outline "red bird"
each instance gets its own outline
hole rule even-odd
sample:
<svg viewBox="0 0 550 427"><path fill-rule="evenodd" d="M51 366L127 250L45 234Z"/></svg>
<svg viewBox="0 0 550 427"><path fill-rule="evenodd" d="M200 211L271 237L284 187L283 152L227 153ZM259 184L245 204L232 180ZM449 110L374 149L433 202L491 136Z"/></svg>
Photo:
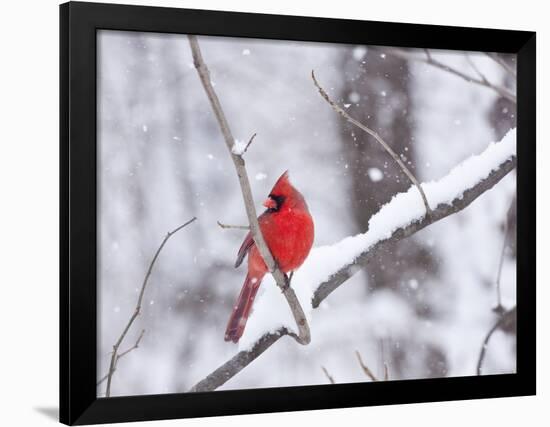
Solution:
<svg viewBox="0 0 550 427"><path fill-rule="evenodd" d="M264 238L278 266L284 274L298 269L308 256L314 240L314 224L303 195L290 183L287 170L278 180L272 189L267 200L262 204L268 209L257 218ZM236 269L242 262L246 254L248 254L248 272L237 301L234 307L226 329L225 340L237 343L242 335L256 295L264 275L269 271L254 242L250 231L239 249L235 265Z"/></svg>

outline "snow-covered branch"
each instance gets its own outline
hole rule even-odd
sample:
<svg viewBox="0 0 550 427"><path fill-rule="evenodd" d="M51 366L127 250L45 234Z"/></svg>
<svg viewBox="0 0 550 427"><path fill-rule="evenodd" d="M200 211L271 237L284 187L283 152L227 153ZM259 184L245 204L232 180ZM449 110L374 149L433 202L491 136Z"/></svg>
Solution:
<svg viewBox="0 0 550 427"><path fill-rule="evenodd" d="M450 215L460 212L495 185L516 167L516 131L511 129L500 143L491 143L483 153L465 160L441 179L423 184L430 205L435 207L428 217L414 185L406 192L397 194L370 219L368 232L346 238L336 244L313 249L305 263L294 275L293 285L303 306L310 309L305 312L309 320L314 309L345 281L367 264L385 247L405 238ZM280 305L272 293L275 287L268 284L270 279L266 279L263 294L259 295L255 303L256 310L252 313L246 330L239 344L241 351L191 388L192 392L215 390L237 374L283 336L288 334L292 319L286 308Z"/></svg>
<svg viewBox="0 0 550 427"><path fill-rule="evenodd" d="M196 36L190 35L188 37L195 67L219 125L226 145L236 170L250 227L255 244L273 277L278 287L284 295L293 315L295 322L298 327L298 334L288 332L299 343L305 345L310 343L310 332L307 320L301 305L294 291L290 285L290 281L278 267L266 243L259 226L254 202L243 155L255 138L256 134L251 137L248 143L237 142L233 137L223 109L211 82L209 70L203 58Z"/></svg>
<svg viewBox="0 0 550 427"><path fill-rule="evenodd" d="M465 208L479 196L491 188L516 166L516 132L512 129L500 143L492 143L482 154L471 157L453 169L449 174L437 181L423 184L431 206L435 206L431 218L424 214L423 205L418 200L412 187L407 192L398 194L369 220L369 232L345 239L333 246L323 248L323 258L343 260L347 257L352 262L341 263L329 273L316 289L312 299L312 306L316 307L333 291L356 272L358 268L366 265L378 250L411 235L433 223Z"/></svg>

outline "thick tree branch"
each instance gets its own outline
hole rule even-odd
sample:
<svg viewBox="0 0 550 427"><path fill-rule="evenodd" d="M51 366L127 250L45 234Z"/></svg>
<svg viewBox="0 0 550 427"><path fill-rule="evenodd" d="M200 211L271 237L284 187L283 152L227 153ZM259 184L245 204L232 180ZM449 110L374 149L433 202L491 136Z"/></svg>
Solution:
<svg viewBox="0 0 550 427"><path fill-rule="evenodd" d="M254 345L250 350L245 350L241 351L206 377L191 388L188 392L198 392L211 391L215 390L237 374L257 358L280 338L289 332L283 328L276 333L269 333L262 336Z"/></svg>
<svg viewBox="0 0 550 427"><path fill-rule="evenodd" d="M288 333L301 344L308 344L310 340L310 332L306 317L293 289L289 285L289 281L277 266L275 261L264 239L257 220L257 215L243 155L254 138L252 137L243 152L240 153L234 149L235 142L221 104L211 83L209 71L203 59L196 36L190 35L188 37L192 53L194 64L219 125L226 145L236 170L250 226L254 241L264 261L286 299L292 312L298 328L298 335Z"/></svg>
<svg viewBox="0 0 550 427"><path fill-rule="evenodd" d="M314 71L312 70L311 76L315 85L319 91L321 95L333 109L345 119L370 135L375 138L378 143L387 151L409 179L417 188L421 196L428 215L431 215L431 209L427 200L425 193L417 179L407 167L398 155L394 151L379 135L379 134L362 123L351 117L347 112L331 99L325 90L321 86L316 79Z"/></svg>
<svg viewBox="0 0 550 427"><path fill-rule="evenodd" d="M425 49L425 56L420 56L414 53L401 48L389 47L379 48L381 47L372 47L372 48L400 58L425 63L454 75L468 82L489 88L494 91L499 95L509 100L514 103L517 103L517 99L516 95L505 88L489 81L485 78L480 77L478 78L468 74L434 59L429 50Z"/></svg>
<svg viewBox="0 0 550 427"><path fill-rule="evenodd" d="M438 205L431 216L425 215L410 225L396 229L390 236L377 242L362 253L352 262L344 266L317 288L312 299L312 306L315 308L337 288L354 274L369 263L377 254L387 246L407 237L448 216L464 209L480 196L490 189L516 167L516 157L512 156L486 177L470 188L466 189L461 196L457 196L451 203ZM268 333L262 336L251 349L241 351L191 388L192 392L212 391L221 386L236 375L249 364L257 358L282 336L288 333L284 328L275 333Z"/></svg>
<svg viewBox="0 0 550 427"><path fill-rule="evenodd" d="M407 226L396 229L388 238L380 240L364 252L359 255L353 262L343 267L328 280L322 283L315 292L312 300L312 304L314 308L318 307L321 302L331 293L354 274L358 271L358 267L364 267L379 251L383 250L396 242L412 235L430 225L452 214L459 212L468 206L482 194L490 189L512 170L516 167L517 160L515 156L505 162L497 169L491 172L488 176L473 187L465 191L461 197L455 199L449 204L441 204L432 210L432 216L426 215Z"/></svg>
<svg viewBox="0 0 550 427"><path fill-rule="evenodd" d="M113 346L113 350L111 356L110 364L106 379L107 383L105 396L110 397L111 389L112 378L115 371L117 363L121 356L118 353L119 348L135 320L140 315L143 297L154 266L162 250L170 237L196 220L196 217L193 218L175 229L167 233L160 245L157 249L149 266L145 275L134 311L119 337ZM140 337L135 345L139 345ZM123 355L127 354L127 350Z"/></svg>

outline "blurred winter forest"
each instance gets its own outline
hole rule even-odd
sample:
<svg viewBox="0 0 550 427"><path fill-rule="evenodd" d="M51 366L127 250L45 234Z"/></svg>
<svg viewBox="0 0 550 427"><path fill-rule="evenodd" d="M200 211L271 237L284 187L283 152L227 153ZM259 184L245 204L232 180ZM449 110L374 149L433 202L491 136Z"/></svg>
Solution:
<svg viewBox="0 0 550 427"><path fill-rule="evenodd" d="M98 228L99 232L98 379L108 371L112 347L132 314L146 269L165 234L194 216L199 219L172 237L157 261L144 296L142 311L120 351L130 347L145 330L138 347L120 360L113 378L112 396L184 392L239 351L237 345L223 341L226 323L245 276L245 267L232 268L245 230L222 230L216 223L248 224L236 174L193 63L186 36L112 31L98 32ZM322 100L309 77L313 68L327 91L355 117L379 133L401 156L421 182L441 178L465 158L478 153L516 126L515 104L486 87L470 83L445 70L377 47L229 38L199 37L204 58L236 139L245 140L258 133L245 158L258 210L276 179L288 168L293 183L304 194L315 221L315 246L326 245L367 230L369 218L394 196L412 185L388 155L371 137L345 122ZM321 384L329 383L322 367L339 383L368 381L355 356L356 349L374 374L381 377L386 363L390 380L474 375L484 337L498 319L496 282L505 237L500 296L505 309L514 307L516 295L515 171L467 208L393 245L335 291L313 314L312 343L302 347L286 336L219 389L232 389ZM499 63L484 53L431 51L433 58L475 76L479 74L515 93L514 75L501 64L515 69L515 56L498 56ZM516 370L516 336L513 322L495 331L488 346L481 374L511 373ZM410 49L405 52L422 58L424 51ZM102 383L97 395L106 393Z"/></svg>

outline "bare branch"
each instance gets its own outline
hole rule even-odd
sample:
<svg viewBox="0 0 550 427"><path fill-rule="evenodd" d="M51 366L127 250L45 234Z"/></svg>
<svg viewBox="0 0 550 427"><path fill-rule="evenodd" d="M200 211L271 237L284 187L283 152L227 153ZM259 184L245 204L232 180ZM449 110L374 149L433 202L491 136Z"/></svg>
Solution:
<svg viewBox="0 0 550 427"><path fill-rule="evenodd" d="M481 81L486 82L484 83L489 83L488 79L486 77L472 59L470 55L467 53L466 52L465 56L472 69L474 70L479 77Z"/></svg>
<svg viewBox="0 0 550 427"><path fill-rule="evenodd" d="M213 391L225 383L236 375L258 357L283 336L288 334L287 330L283 328L275 333L268 333L262 336L254 345L250 350L245 350L241 351L234 356L192 387L188 392L196 392Z"/></svg>
<svg viewBox="0 0 550 427"><path fill-rule="evenodd" d="M249 226L237 225L230 225L222 223L219 221L217 221L217 224L223 229L234 229L249 230L250 228Z"/></svg>
<svg viewBox="0 0 550 427"><path fill-rule="evenodd" d="M242 154L240 155L242 156L247 151L249 147L252 143L257 134L255 132L251 137L244 149Z"/></svg>
<svg viewBox="0 0 550 427"><path fill-rule="evenodd" d="M363 361L359 351L356 350L355 353L361 368L362 368L363 372L373 381L375 382L378 381L378 380Z"/></svg>
<svg viewBox="0 0 550 427"><path fill-rule="evenodd" d="M106 397L110 397L112 377L115 371L117 362L119 358L118 350L135 320L140 315L143 298L147 284L154 266L162 250L170 237L196 220L196 217L193 218L166 234L160 245L157 249L149 266L145 275L134 311L119 337L113 346L113 351L111 357L109 369L107 376ZM138 340L137 344L139 344L140 337Z"/></svg>
<svg viewBox="0 0 550 427"><path fill-rule="evenodd" d="M220 102L210 80L209 71L203 59L196 36L190 35L188 37L192 53L194 64L219 125L227 147L234 164L238 177L250 227L254 241L263 259L285 297L292 312L298 328L299 335L288 333L299 343L304 345L310 342L310 332L306 317L293 289L288 284L288 280L278 267L265 241L258 223L256 210L244 160L242 156L233 152L234 139ZM247 146L252 142L253 136Z"/></svg>
<svg viewBox="0 0 550 427"><path fill-rule="evenodd" d="M389 377L389 371L388 366L385 362L384 365L384 381L388 381Z"/></svg>
<svg viewBox="0 0 550 427"><path fill-rule="evenodd" d="M319 285L312 299L312 307L317 308L323 300L348 279L365 266L389 245L412 235L430 225L452 214L459 212L464 209L480 196L490 189L516 167L516 157L513 157L494 170L484 179L465 191L461 196L454 199L450 204L438 206L430 217L426 216L407 226L396 230L388 237L371 246L351 263L344 266L326 281ZM243 350L233 357L191 388L190 392L212 391L224 384L236 375L249 364L257 358L268 348L284 335L288 334L287 330L283 328L276 333L268 333L262 336L250 350Z"/></svg>
<svg viewBox="0 0 550 427"><path fill-rule="evenodd" d="M335 380L334 379L327 370L324 366L321 366L321 368L323 372L331 384L335 384Z"/></svg>
<svg viewBox="0 0 550 427"><path fill-rule="evenodd" d="M145 329L143 329L137 339L134 345L125 351L121 353L117 356L119 360L126 355L132 351L138 348L141 341L145 333Z"/></svg>
<svg viewBox="0 0 550 427"><path fill-rule="evenodd" d="M501 58L497 55L499 54L493 53L485 52L486 55L502 67L514 80L515 81L517 77L517 74L515 70Z"/></svg>
<svg viewBox="0 0 550 427"><path fill-rule="evenodd" d="M314 83L321 95L329 104L333 109L349 122L355 125L376 139L391 156L410 180L417 188L421 196L428 215L431 215L431 210L425 194L420 184L415 177L406 166L401 159L385 141L374 131L353 118L342 108L331 99L325 90L321 87L316 78L313 69L311 75Z"/></svg>
<svg viewBox="0 0 550 427"><path fill-rule="evenodd" d="M468 82L489 88L498 94L514 103L517 103L517 99L516 95L505 88L496 84L490 82L486 79L477 78L441 62L433 58L429 50L424 49L425 57L419 56L414 53L400 48L388 47L382 49L389 54L401 58L425 63L459 77ZM382 50L381 48L375 47L371 49Z"/></svg>
<svg viewBox="0 0 550 427"><path fill-rule="evenodd" d="M134 345L125 351L117 355L114 371L112 372L115 372L118 364L118 361L132 351L138 348L141 341L145 332L145 330L143 329L137 339ZM107 373L98 381L96 385L98 386L104 382L108 377L110 373Z"/></svg>
<svg viewBox="0 0 550 427"><path fill-rule="evenodd" d="M517 308L515 305L514 307L500 315L497 321L487 334L482 344L478 360L476 372L477 372L477 375L481 375L482 366L486 353L488 344L490 339L495 331L502 327L505 327L507 324L515 319Z"/></svg>
<svg viewBox="0 0 550 427"><path fill-rule="evenodd" d="M505 310L502 304L501 289L501 278L507 244L510 229L511 213L513 209L516 202L516 197L514 197L507 211L506 219L504 225L505 229L504 231L502 247L499 261L499 265L495 282L496 283L497 305L492 310L502 315L505 311Z"/></svg>

